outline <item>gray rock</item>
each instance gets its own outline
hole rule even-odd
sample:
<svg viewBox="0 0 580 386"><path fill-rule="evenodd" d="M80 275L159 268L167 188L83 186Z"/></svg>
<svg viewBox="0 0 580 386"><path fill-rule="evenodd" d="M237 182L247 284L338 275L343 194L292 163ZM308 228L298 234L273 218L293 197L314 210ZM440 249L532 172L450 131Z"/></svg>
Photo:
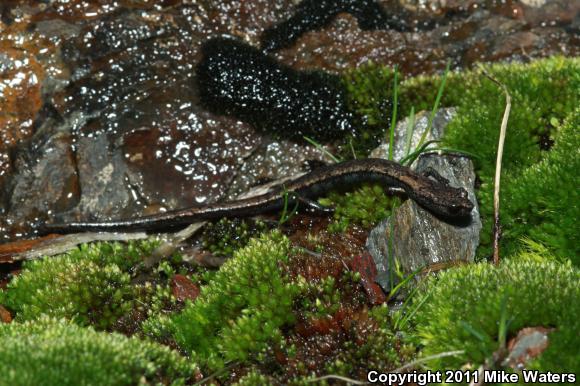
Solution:
<svg viewBox="0 0 580 386"><path fill-rule="evenodd" d="M252 191L256 187L273 183L283 182L283 180L292 179L310 171L313 164L325 164L334 162L324 152L311 145L284 140L276 140L266 137L253 153L245 159L232 182L227 195L227 199L232 200L238 198L242 194Z"/></svg>
<svg viewBox="0 0 580 386"><path fill-rule="evenodd" d="M74 166L74 153L72 148L73 139L69 134L57 133L39 141L38 146L33 153L38 153L44 155L36 161L36 155L20 154L16 163L21 173L16 180L10 198L9 212L5 219L6 223L12 224L16 231L25 232L25 225L19 219L28 218L35 222L45 220L47 216L55 213L68 211L76 205L80 198L78 176Z"/></svg>
<svg viewBox="0 0 580 386"><path fill-rule="evenodd" d="M133 199L129 184L125 181L129 172L119 152L111 153L107 150L110 144L106 134L101 134L90 138L82 137L78 139L77 156L77 166L79 173L80 186L82 187L82 195L79 204L75 209L76 217L62 220L105 220L110 216L129 211L139 212L140 206Z"/></svg>
<svg viewBox="0 0 580 386"><path fill-rule="evenodd" d="M473 261L476 249L479 243L479 233L482 226L474 190L475 176L472 163L466 156L427 154L419 158L416 170L420 172L432 168L448 180L451 186L466 188L470 199L475 205L469 221L453 224L438 218L411 200L406 201L394 211L394 214L371 231L367 240L367 248L373 257L378 270L377 281L387 293L398 280L396 270L406 275L420 268L439 263L459 261ZM394 269L394 261L398 269Z"/></svg>

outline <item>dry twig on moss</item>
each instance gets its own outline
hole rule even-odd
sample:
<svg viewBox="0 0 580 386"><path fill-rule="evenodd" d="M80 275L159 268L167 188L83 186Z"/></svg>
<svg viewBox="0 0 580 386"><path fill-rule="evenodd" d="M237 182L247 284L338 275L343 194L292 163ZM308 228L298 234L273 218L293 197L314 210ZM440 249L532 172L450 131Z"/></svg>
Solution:
<svg viewBox="0 0 580 386"><path fill-rule="evenodd" d="M499 207L500 209L500 191L501 169L504 145L507 128L507 123L509 118L511 107L511 97L506 86L493 77L480 65L480 68L485 76L502 88L506 97L506 105L500 129L500 135L498 145L494 183L494 218L493 241L493 263L497 265L499 262L499 244L501 237L501 229Z"/></svg>

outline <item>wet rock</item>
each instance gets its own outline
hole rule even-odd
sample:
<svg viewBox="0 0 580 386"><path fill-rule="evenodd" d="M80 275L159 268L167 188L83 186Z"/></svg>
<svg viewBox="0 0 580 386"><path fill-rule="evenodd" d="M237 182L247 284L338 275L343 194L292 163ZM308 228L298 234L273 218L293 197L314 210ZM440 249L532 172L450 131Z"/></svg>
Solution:
<svg viewBox="0 0 580 386"><path fill-rule="evenodd" d="M491 56L495 59L499 59L508 57L514 53L518 49L522 50L522 52L526 52L533 48L538 42L541 37L529 31L515 33L497 41L494 47L491 48Z"/></svg>
<svg viewBox="0 0 580 386"><path fill-rule="evenodd" d="M9 0L0 3L0 240L24 237L38 220L46 217L81 218L128 217L224 199L229 194L227 185L235 179L247 157L265 142L248 124L205 111L200 105L194 68L200 59L200 43L217 35L230 35L258 47L262 32L292 17L295 0L203 1L168 0L153 2L126 0L114 2ZM469 66L476 61L524 59L558 53L578 55L577 1L549 0L541 5L527 5L520 2L481 0L436 2L377 0L389 18L411 25L413 31L369 30L356 16L340 13L326 26L301 36L292 47L278 51L274 56L295 69L325 69L338 72L372 60L379 64L398 64L405 74L439 71L450 58L454 66ZM245 186L295 173L294 169L268 175L265 167L256 164L243 170L255 174ZM71 152L43 153L50 135L69 137ZM48 165L61 165L62 170L31 177ZM78 164L78 187L69 177ZM103 177L110 169L114 170L103 187ZM416 28L431 20L428 31ZM77 204L66 198L70 192ZM289 160L295 150L289 148Z"/></svg>
<svg viewBox="0 0 580 386"><path fill-rule="evenodd" d="M395 131L393 155L393 159L398 162L400 161L408 154L407 149L411 152L418 148L421 137L428 126L430 112L423 111L416 114L410 143L406 144L406 133L410 122L408 117L398 122L396 126ZM431 128L426 137L425 141L439 140L443 137L446 127L456 115L456 108L444 108L438 110L434 117ZM371 152L370 157L375 158L382 158L387 159L389 152L389 144L383 143Z"/></svg>
<svg viewBox="0 0 580 386"><path fill-rule="evenodd" d="M261 47L266 51L273 51L290 46L300 36L309 31L318 29L330 23L335 16L340 13L349 13L355 17L362 30L369 30L395 28L399 25L390 25L385 9L373 0L303 0L295 7L292 17L264 31L261 38Z"/></svg>
<svg viewBox="0 0 580 386"><path fill-rule="evenodd" d="M80 197L80 189L73 148L73 140L70 135L63 133L51 134L37 143L38 147L29 153L28 151L20 153L20 157L15 162L15 169L21 172L14 179L14 184L11 192L8 215L4 219L5 223L0 226L10 226L11 230L9 234L14 237L16 233L25 233L29 230L26 223L21 222L21 219L28 219L34 222L43 221L52 214L68 211L78 204Z"/></svg>
<svg viewBox="0 0 580 386"><path fill-rule="evenodd" d="M13 172L13 151L19 143L26 140L33 134L36 117L42 106L42 83L45 77L45 70L37 58L38 50L30 47L29 39L17 40L18 28L4 28L6 35L0 33L0 215L7 210L8 193L5 188L9 183L9 177ZM4 30L2 24L0 24L0 31Z"/></svg>
<svg viewBox="0 0 580 386"><path fill-rule="evenodd" d="M125 211L132 213L139 212L138 203L132 200L130 186L126 181L128 170L121 154L109 151L109 140L105 133L89 137L79 137L77 144L77 168L79 175L80 184L83 194L73 213L64 215L63 221L82 220L104 220L109 216L118 214L123 217Z"/></svg>
<svg viewBox="0 0 580 386"><path fill-rule="evenodd" d="M316 167L333 162L329 157L320 150L311 145L284 140L275 140L271 138L265 137L262 142L251 155L247 157L229 186L227 196L229 200L237 199L240 194L259 187L264 187L269 184L295 178L302 174L312 171Z"/></svg>
<svg viewBox="0 0 580 386"><path fill-rule="evenodd" d="M26 155L30 148L44 149L46 139L33 138L28 146L11 153L0 151L3 168L7 170L6 183L0 186L8 215L0 232L6 239L29 232L38 220L60 218L65 221L75 219L127 218L214 201L222 198L243 159L260 143L259 136L246 124L211 114L199 106L193 80L197 51L201 37L191 30L187 17L158 9L145 12L130 8L106 18L89 18L70 26L62 19L41 18L42 10L30 10L32 14L42 20L30 27L56 43L61 62L67 70L58 72L70 78L65 82L53 76L50 82L42 85L52 117L40 117L38 131L50 136L57 132L70 136L71 154L38 152ZM76 198L77 205L62 205L53 190L39 189L40 185L55 184L59 174L72 169L78 169L78 186L74 187L63 178L62 185ZM62 165L61 170L55 167L52 175L38 165ZM19 157L28 161L15 164L13 160ZM12 184L17 188L6 191Z"/></svg>
<svg viewBox="0 0 580 386"><path fill-rule="evenodd" d="M44 72L40 64L35 58L33 54L11 46L6 42L0 42L0 94L2 105L0 112L0 149L15 144L19 141L27 138L32 134L33 122L42 105L41 94L41 88Z"/></svg>
<svg viewBox="0 0 580 386"><path fill-rule="evenodd" d="M514 1L490 1L486 0L433 2L401 1L403 11L398 1L380 1L387 14L403 14L404 22L412 26L419 26L427 20L433 21L429 28L416 28L409 32L399 32L391 29L366 31L359 26L356 17L346 14L339 14L328 26L303 34L293 46L276 52L277 58L297 69L323 68L331 72L339 72L369 62L393 66L397 64L403 73L413 75L443 70L449 59L453 68L463 66L470 67L477 62L486 62L498 60L495 47L504 46L501 59L514 60L530 57L544 57L557 54L576 55L580 52L577 38L573 32L564 27L572 23L580 8L577 2L550 0L540 7L527 6ZM531 40L525 32L538 27L533 33L539 38ZM556 32L545 27L557 26ZM524 43L524 53L518 42ZM412 14L404 15L405 10ZM505 45L506 40L513 43Z"/></svg>
<svg viewBox="0 0 580 386"><path fill-rule="evenodd" d="M431 168L448 180L451 186L467 189L469 199L475 204L468 222L452 223L440 219L410 200L405 201L390 218L382 222L371 231L367 240L367 247L374 260L378 270L377 281L385 291L389 291L391 287L396 284L397 278L393 263L396 261L401 272L406 275L420 268L439 263L462 261L472 262L479 242L479 233L481 225L477 203L474 192L475 177L472 162L465 157L449 155L426 154L418 160L416 171L421 172Z"/></svg>

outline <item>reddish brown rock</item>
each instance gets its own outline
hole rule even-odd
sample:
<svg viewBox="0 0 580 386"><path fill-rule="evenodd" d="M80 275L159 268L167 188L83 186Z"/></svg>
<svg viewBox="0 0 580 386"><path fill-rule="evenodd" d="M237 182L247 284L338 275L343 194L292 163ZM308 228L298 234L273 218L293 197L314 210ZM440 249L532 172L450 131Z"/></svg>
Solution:
<svg viewBox="0 0 580 386"><path fill-rule="evenodd" d="M509 354L504 363L514 369L522 369L527 363L541 355L545 351L549 345L549 333L555 330L553 328L537 327L527 327L519 331L516 337L512 338L508 343L508 350Z"/></svg>
<svg viewBox="0 0 580 386"><path fill-rule="evenodd" d="M200 292L199 286L194 283L188 278L185 275L177 274L173 276L171 283L171 287L173 296L179 301L183 302L187 300L193 301L199 296Z"/></svg>
<svg viewBox="0 0 580 386"><path fill-rule="evenodd" d="M0 322L5 323L11 323L13 318L12 317L11 313L5 308L1 305L0 306Z"/></svg>
<svg viewBox="0 0 580 386"><path fill-rule="evenodd" d="M369 303L376 305L384 303L386 300L386 296L382 289L376 282L377 273L377 268L371 255L367 251L363 255L357 256L349 263L352 270L361 274L361 282L369 299Z"/></svg>

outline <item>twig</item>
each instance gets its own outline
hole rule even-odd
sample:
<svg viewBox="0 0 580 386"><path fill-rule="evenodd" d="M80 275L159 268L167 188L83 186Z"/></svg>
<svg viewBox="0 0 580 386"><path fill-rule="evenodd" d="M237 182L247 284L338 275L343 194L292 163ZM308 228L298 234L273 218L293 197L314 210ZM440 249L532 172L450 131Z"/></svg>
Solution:
<svg viewBox="0 0 580 386"><path fill-rule="evenodd" d="M233 362L225 367L216 371L208 376L197 382L193 384L193 386L197 386L202 385L212 380L223 373L229 370L235 366L238 365L238 362Z"/></svg>
<svg viewBox="0 0 580 386"><path fill-rule="evenodd" d="M458 350L454 351L450 351L437 354L421 358L414 361L408 363L390 372L393 373L400 373L405 370L415 367L416 365L424 363L434 359L437 359L450 356L454 356L463 354L466 352L463 350Z"/></svg>
<svg viewBox="0 0 580 386"><path fill-rule="evenodd" d="M443 357L459 355L464 353L464 350L457 350L437 354L422 358L416 360L406 364L392 371L389 371L389 373L400 373L405 370L412 368L419 364L427 362L433 359L443 358ZM337 375L331 375L333 374L310 379L306 382L310 383L320 381L328 379L334 379L341 380L348 383L356 385L365 385L369 384L369 383Z"/></svg>
<svg viewBox="0 0 580 386"><path fill-rule="evenodd" d="M175 233L163 235L160 237L165 240L146 258L144 260L144 264L145 268L151 268L170 256L176 251L180 243L186 240L203 227L206 222L204 221L190 224L188 227Z"/></svg>
<svg viewBox="0 0 580 386"><path fill-rule="evenodd" d="M321 381L328 379L333 379L342 381L355 385L366 385L369 383L367 382L360 381L353 379L337 375L326 375L324 376L318 377L311 379L307 380L308 383L311 383Z"/></svg>
<svg viewBox="0 0 580 386"><path fill-rule="evenodd" d="M500 211L500 191L501 169L504 145L508 121L511 108L511 97L506 86L493 77L480 65L480 68L485 76L502 88L506 97L506 105L500 129L500 135L498 145L496 164L496 169L494 183L494 216L493 239L493 262L495 265L499 264L499 245L501 237Z"/></svg>
<svg viewBox="0 0 580 386"><path fill-rule="evenodd" d="M0 263L10 263L23 260L31 260L40 258L46 256L52 256L61 254L73 249L80 244L99 241L125 241L132 240L145 239L149 236L145 232L125 233L110 233L89 232L85 233L79 233L60 236L41 241L30 248L17 253L4 253L0 252Z"/></svg>
<svg viewBox="0 0 580 386"><path fill-rule="evenodd" d="M470 383L469 386L480 386L484 384L484 370L485 372L488 368L486 365L482 364L478 369L478 378L477 376L478 382L475 382L475 380Z"/></svg>

